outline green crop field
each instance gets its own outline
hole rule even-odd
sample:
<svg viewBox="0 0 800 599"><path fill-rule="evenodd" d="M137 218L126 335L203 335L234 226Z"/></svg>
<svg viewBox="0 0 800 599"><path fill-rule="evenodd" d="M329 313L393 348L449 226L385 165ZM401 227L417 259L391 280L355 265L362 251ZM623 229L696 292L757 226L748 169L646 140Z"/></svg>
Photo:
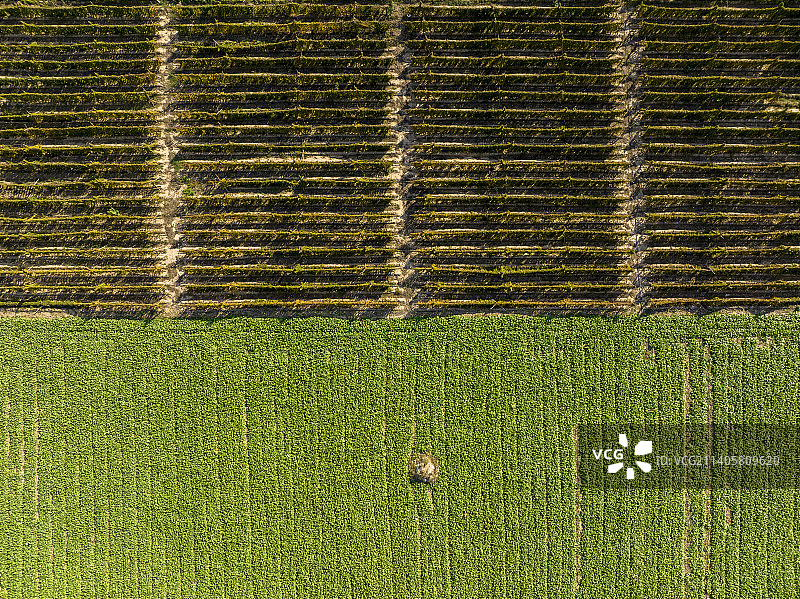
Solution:
<svg viewBox="0 0 800 599"><path fill-rule="evenodd" d="M578 484L576 425L583 422L737 423L797 424L800 386L800 319L719 315L704 317L537 318L519 317L368 321L240 319L211 321L161 320L3 319L0 329L0 597L45 599L89 597L374 598L737 597L798 598L800 552L797 487L786 489L585 488ZM441 460L441 478L430 486L408 482L408 457L415 451L431 451Z"/></svg>

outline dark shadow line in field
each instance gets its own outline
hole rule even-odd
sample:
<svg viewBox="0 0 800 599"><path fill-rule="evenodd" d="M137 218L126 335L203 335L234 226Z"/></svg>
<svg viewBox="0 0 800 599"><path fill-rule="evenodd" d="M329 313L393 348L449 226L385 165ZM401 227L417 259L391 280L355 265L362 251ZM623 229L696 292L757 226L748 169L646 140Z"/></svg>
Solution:
<svg viewBox="0 0 800 599"><path fill-rule="evenodd" d="M581 577L581 561L580 557L581 545L582 524L581 513L582 495L580 491L580 487L581 483L579 471L580 457L577 424L573 424L572 430L573 442L573 447L575 462L575 517L574 521L575 533L575 570L573 588L575 597L578 597Z"/></svg>
<svg viewBox="0 0 800 599"><path fill-rule="evenodd" d="M705 599L711 599L711 593L709 589L711 562L711 509L712 499L711 476L711 467L710 462L707 466L707 480L705 490L705 511L704 538L704 562L703 583ZM711 366L709 345L707 339L701 339L704 347L703 363L705 390L707 405L706 415L707 435L707 445L706 449L707 455L712 455L713 445L712 441L713 427L713 406L711 374Z"/></svg>
<svg viewBox="0 0 800 599"><path fill-rule="evenodd" d="M683 595L684 599L688 598L688 582L691 571L690 568L688 552L689 544L689 535L691 516L689 490L685 485L683 494L684 506L684 529L682 549L683 565ZM691 397L692 391L690 377L690 361L687 343L681 343L684 351L684 378L683 393L684 397L683 408L683 444L683 453L686 453L688 442L688 432L686 425L688 415L691 405Z"/></svg>
<svg viewBox="0 0 800 599"><path fill-rule="evenodd" d="M387 544L389 552L389 563L394 569L394 554L392 542L390 487L391 472L390 457L387 441L386 430L388 422L387 389L387 382L386 378L389 371L389 348L384 345L384 351L383 372L384 376L382 388L383 390L382 413L382 449L384 456L384 490L386 502L385 508L386 520L385 524L387 537ZM393 576L389 576L389 582L391 586L391 597L396 597L395 581ZM328 349L326 353L329 365L330 353Z"/></svg>

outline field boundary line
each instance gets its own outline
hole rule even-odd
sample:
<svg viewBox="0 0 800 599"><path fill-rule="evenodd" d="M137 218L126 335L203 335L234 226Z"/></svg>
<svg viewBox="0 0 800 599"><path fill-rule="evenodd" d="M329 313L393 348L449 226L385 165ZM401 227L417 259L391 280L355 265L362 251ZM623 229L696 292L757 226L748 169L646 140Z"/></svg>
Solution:
<svg viewBox="0 0 800 599"><path fill-rule="evenodd" d="M33 423L34 429L34 450L36 459L34 467L33 480L35 515L35 539L37 570L37 583L36 591L41 593L42 589L42 575L41 568L38 566L40 558L39 552L40 522L39 489L40 449L40 433L39 420L40 416L39 403L39 369L38 360L34 356L34 419Z"/></svg>
<svg viewBox="0 0 800 599"><path fill-rule="evenodd" d="M177 230L181 205L181 199L185 186L180 183L173 161L177 153L177 145L174 131L176 118L170 108L172 100L170 89L170 78L175 68L175 51L173 43L178 31L170 27L171 19L169 8L162 3L159 7L158 33L156 45L156 54L159 60L159 65L156 82L158 121L160 134L158 140L159 161L161 166L160 174L161 218L164 235L163 264L163 283L164 287L163 308L163 315L169 317L180 316L178 301L181 292L178 283L181 272L178 267L178 237Z"/></svg>
<svg viewBox="0 0 800 599"><path fill-rule="evenodd" d="M640 101L641 89L640 81L642 56L644 51L639 35L639 20L636 14L636 4L627 0L623 0L614 18L620 27L618 56L619 71L622 76L620 87L621 99L619 108L621 112L618 122L621 132L617 140L617 149L626 166L623 172L622 201L620 211L626 218L625 229L627 236L624 247L630 255L628 262L631 269L628 279L630 290L624 301L630 312L641 313L647 308L648 298L647 268L644 261L648 245L648 237L645 233L646 210L642 182L644 155L641 138L642 133Z"/></svg>
<svg viewBox="0 0 800 599"><path fill-rule="evenodd" d="M399 2L393 8L391 34L395 42L390 50L393 61L389 71L391 77L389 85L393 93L390 103L388 121L393 139L393 147L383 158L392 162L390 177L394 184L394 196L390 207L395 246L393 280L387 297L398 299L396 307L389 313L389 318L403 318L410 314L416 291L410 284L413 278L412 262L414 253L414 243L408 234L408 221L409 209L413 201L413 183L415 172L412 162L412 155L415 138L407 112L412 103L408 73L411 62L411 52L405 43L406 33L404 18L407 6L405 2Z"/></svg>
<svg viewBox="0 0 800 599"><path fill-rule="evenodd" d="M689 489L685 484L683 493L684 509L684 525L682 549L683 565L683 595L684 599L688 598L688 582L691 571L688 554L689 548L689 537L691 517ZM684 441L683 451L685 454L688 444L688 432L686 424L691 403L691 395L692 391L690 377L690 359L688 346L682 343L685 353L684 361L683 412Z"/></svg>
<svg viewBox="0 0 800 599"><path fill-rule="evenodd" d="M711 573L711 513L712 499L711 476L711 463L706 465L707 471L706 485L704 490L705 498L704 507L705 511L704 538L703 546L704 550L704 570L703 574L704 584L704 599L710 599L712 595L709 588ZM711 376L711 362L708 342L704 339L703 343L705 347L703 364L707 411L706 415L707 439L706 455L712 455L713 445L713 400L711 392L712 387Z"/></svg>
<svg viewBox="0 0 800 599"><path fill-rule="evenodd" d="M572 430L574 454L575 456L575 490L576 494L575 501L575 566L574 589L574 596L578 597L580 585L580 581L582 577L580 553L581 547L582 526L581 511L582 495L579 488L581 484L579 466L580 461L579 444L577 424L574 424Z"/></svg>

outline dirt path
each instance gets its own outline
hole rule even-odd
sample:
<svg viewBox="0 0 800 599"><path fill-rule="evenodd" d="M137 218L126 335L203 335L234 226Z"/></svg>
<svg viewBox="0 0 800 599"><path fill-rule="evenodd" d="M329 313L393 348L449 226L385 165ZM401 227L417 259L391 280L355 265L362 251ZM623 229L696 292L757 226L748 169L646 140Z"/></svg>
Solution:
<svg viewBox="0 0 800 599"><path fill-rule="evenodd" d="M177 34L176 30L170 28L170 17L168 9L162 4L160 9L158 34L156 54L160 61L156 88L158 95L157 108L159 115L160 136L158 142L161 167L161 193L162 201L161 214L164 233L164 269L163 280L165 291L163 316L176 317L181 313L177 302L180 295L179 278L181 274L178 265L179 250L177 245L179 237L177 231L182 194L185 186L180 183L172 162L177 153L175 126L176 118L171 109L170 77L175 67L173 42Z"/></svg>
<svg viewBox="0 0 800 599"><path fill-rule="evenodd" d="M398 304L390 314L389 318L401 318L409 315L415 292L409 284L414 271L411 265L414 246L413 241L408 235L408 210L412 201L414 172L411 160L414 138L408 115L408 110L411 100L410 85L407 72L410 65L411 55L405 43L405 27L402 19L406 9L405 3L398 3L393 10L392 35L395 42L390 51L394 59L390 71L391 78L390 84L393 94L389 107L390 111L389 119L394 145L384 158L392 161L393 165L390 177L394 183L394 198L389 209L392 213L395 242L393 284L388 295L399 300Z"/></svg>
<svg viewBox="0 0 800 599"><path fill-rule="evenodd" d="M644 159L641 140L640 75L643 47L639 39L639 25L634 4L624 0L614 18L620 27L618 59L620 73L622 77L619 90L621 98L619 108L621 112L618 122L621 128L621 134L617 139L617 151L620 159L626 163L623 178L622 194L624 199L620 206L620 213L627 217L625 227L627 237L624 249L630 252L629 264L631 271L629 278L630 290L625 299L629 311L640 313L646 308L648 300L647 270L644 261L648 243L647 236L644 232L645 222L645 205L641 179Z"/></svg>

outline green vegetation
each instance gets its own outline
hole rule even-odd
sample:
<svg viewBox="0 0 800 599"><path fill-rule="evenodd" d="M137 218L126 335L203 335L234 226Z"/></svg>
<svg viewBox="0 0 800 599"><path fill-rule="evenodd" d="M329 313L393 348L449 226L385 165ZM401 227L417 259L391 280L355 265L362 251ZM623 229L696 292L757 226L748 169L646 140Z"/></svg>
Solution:
<svg viewBox="0 0 800 599"><path fill-rule="evenodd" d="M0 326L0 597L170 597L371 598L472 597L689 598L728 596L798 598L799 527L796 490L676 489L576 490L574 427L579 421L796 423L800 406L800 319L717 316L601 319L467 318L380 321L231 319L218 321L39 320L5 319ZM408 457L427 450L440 460L441 478L430 487L408 482Z"/></svg>

